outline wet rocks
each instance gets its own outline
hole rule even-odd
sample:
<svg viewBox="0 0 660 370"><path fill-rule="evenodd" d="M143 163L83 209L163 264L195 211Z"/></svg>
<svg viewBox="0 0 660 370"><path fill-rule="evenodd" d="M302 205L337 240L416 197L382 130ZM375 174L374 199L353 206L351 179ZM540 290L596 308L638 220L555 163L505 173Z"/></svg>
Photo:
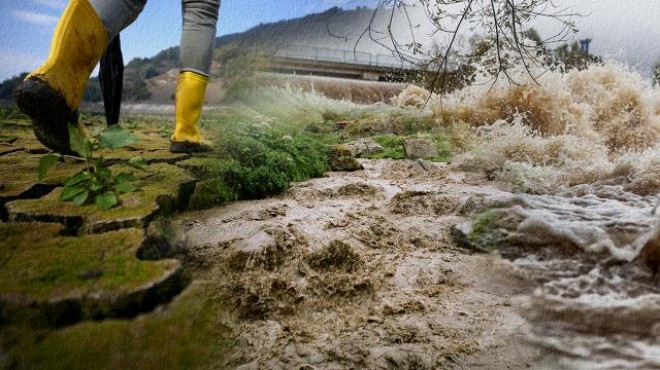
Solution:
<svg viewBox="0 0 660 370"><path fill-rule="evenodd" d="M361 170L364 168L357 160L353 155L352 151L345 146L339 145L333 148L330 155L329 163L332 171L336 171L347 172Z"/></svg>
<svg viewBox="0 0 660 370"><path fill-rule="evenodd" d="M417 159L434 158L439 156L439 152L434 143L428 140L424 139L418 139L415 138L411 139L406 139L404 142L404 147L407 158L413 159Z"/></svg>
<svg viewBox="0 0 660 370"><path fill-rule="evenodd" d="M640 254L640 257L644 262L652 271L655 276L660 268L660 219L655 228L650 231L644 238L647 239L644 243L644 245Z"/></svg>
<svg viewBox="0 0 660 370"><path fill-rule="evenodd" d="M384 152L384 148L374 140L369 138L363 138L356 141L344 144L346 148L350 150L353 156L357 157L361 157L379 154Z"/></svg>

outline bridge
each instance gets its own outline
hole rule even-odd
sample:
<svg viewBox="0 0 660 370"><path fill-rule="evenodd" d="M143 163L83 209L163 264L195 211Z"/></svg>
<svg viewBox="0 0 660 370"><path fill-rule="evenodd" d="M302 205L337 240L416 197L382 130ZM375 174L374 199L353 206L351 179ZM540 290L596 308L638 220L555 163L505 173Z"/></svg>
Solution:
<svg viewBox="0 0 660 370"><path fill-rule="evenodd" d="M407 75L418 71L418 67L412 63L400 59L390 54L374 54L367 52L317 47L304 45L288 44L278 48L269 57L269 70L274 72L325 76L378 81L394 81L401 80Z"/></svg>

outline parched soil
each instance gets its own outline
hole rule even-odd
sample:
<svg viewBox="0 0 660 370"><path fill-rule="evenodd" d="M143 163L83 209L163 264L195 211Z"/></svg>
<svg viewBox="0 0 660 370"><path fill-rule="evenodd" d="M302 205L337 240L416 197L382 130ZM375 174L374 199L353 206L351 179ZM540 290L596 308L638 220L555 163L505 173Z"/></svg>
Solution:
<svg viewBox="0 0 660 370"><path fill-rule="evenodd" d="M231 310L220 314L222 323L231 329L237 339L228 358L218 359L219 368L264 369L514 369L538 368L544 353L525 340L527 325L518 312L519 298L530 293L531 287L513 274L507 262L495 256L473 253L457 246L452 237L452 227L468 220L464 213L476 199L499 192L493 186L443 165L409 161L364 160L364 171L349 173L331 173L326 177L298 184L280 197L257 201L241 202L209 211L185 215L176 221L184 251L184 263L192 269L195 278L210 283L218 297L229 303Z"/></svg>

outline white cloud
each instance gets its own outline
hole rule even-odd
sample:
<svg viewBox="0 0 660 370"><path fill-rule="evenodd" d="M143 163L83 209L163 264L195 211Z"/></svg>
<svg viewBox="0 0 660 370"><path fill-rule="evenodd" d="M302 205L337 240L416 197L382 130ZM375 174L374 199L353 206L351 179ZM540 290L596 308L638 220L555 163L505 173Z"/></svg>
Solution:
<svg viewBox="0 0 660 370"><path fill-rule="evenodd" d="M13 16L23 21L38 25L45 26L52 26L58 23L58 17L36 12L28 11L16 10L12 12Z"/></svg>
<svg viewBox="0 0 660 370"><path fill-rule="evenodd" d="M66 5L66 1L64 0L34 0L34 2L43 5L52 9L63 9Z"/></svg>

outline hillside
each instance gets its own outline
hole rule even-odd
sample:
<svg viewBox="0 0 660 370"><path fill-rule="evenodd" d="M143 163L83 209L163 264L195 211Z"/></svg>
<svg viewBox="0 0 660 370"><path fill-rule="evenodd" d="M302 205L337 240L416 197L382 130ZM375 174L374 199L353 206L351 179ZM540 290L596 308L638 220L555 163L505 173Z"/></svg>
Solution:
<svg viewBox="0 0 660 370"><path fill-rule="evenodd" d="M245 32L221 36L216 39L216 47L220 48L231 43L239 44L244 48L257 48L267 53L274 52L280 47L289 44L345 50L355 50L377 54L391 54L387 48L365 37L355 46L360 36L368 26L373 15L374 9L362 8L347 10L335 7L324 12L312 14L299 18L259 25ZM174 47L163 50L151 58L136 58L126 64L124 75L124 101L137 101L148 100L153 97L158 102L171 99L176 75L168 72L178 67L179 57L179 47ZM19 76L0 83L0 99L10 99L12 91L20 81ZM95 102L101 100L96 81L92 80L87 92L85 102ZM387 15L381 11L374 21L374 30L386 30ZM401 27L394 26L395 33ZM217 64L213 70L217 73Z"/></svg>

